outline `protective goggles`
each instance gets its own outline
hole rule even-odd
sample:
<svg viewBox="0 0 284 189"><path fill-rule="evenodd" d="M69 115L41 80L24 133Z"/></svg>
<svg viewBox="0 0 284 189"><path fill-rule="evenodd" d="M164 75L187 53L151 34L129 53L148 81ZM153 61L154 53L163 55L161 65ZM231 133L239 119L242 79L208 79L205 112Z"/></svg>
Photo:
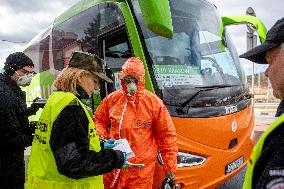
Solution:
<svg viewBox="0 0 284 189"><path fill-rule="evenodd" d="M127 83L136 83L137 85L138 81L136 78L128 76L126 76L125 78L124 76L124 81Z"/></svg>

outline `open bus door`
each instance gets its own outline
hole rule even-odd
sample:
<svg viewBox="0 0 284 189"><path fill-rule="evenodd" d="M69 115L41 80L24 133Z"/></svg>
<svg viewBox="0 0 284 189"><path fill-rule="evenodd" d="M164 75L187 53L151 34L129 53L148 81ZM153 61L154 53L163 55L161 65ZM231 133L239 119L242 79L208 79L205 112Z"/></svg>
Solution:
<svg viewBox="0 0 284 189"><path fill-rule="evenodd" d="M108 83L102 82L101 87L101 97L103 98L112 92L113 92L120 89L121 87L119 76L122 66L126 61L129 58L133 56L133 52L127 33L125 26L126 25L121 25L121 26L114 28L114 29L102 34L98 36L98 44L100 45L99 54L100 57L105 60L106 65L105 66L106 75L113 80L113 83Z"/></svg>

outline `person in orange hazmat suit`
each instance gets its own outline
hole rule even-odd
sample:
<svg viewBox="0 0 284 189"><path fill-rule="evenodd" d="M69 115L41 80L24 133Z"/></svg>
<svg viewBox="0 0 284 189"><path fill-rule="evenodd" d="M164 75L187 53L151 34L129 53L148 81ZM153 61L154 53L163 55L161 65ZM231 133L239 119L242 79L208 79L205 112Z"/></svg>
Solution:
<svg viewBox="0 0 284 189"><path fill-rule="evenodd" d="M126 170L117 170L105 175L104 180L105 188L115 188L148 189L152 187L155 165L159 148L164 162L163 168L166 175L162 185L168 185L172 188L174 184L174 176L176 169L178 148L177 146L176 131L168 111L160 98L154 94L148 91L144 88L145 78L145 72L143 63L139 58L133 57L128 59L122 67L121 73L119 77L123 88L108 95L101 103L95 113L94 119L99 135L107 139L113 139L117 140L121 138L127 138L135 157L128 159L129 162L137 164L145 164L144 169L132 167Z"/></svg>

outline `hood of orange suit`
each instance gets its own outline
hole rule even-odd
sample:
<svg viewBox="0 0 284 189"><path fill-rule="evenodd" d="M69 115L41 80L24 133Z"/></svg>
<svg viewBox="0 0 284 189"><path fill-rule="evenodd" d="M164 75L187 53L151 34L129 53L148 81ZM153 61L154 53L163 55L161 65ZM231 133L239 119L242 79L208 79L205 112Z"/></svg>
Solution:
<svg viewBox="0 0 284 189"><path fill-rule="evenodd" d="M138 89L137 91L144 89L145 79L145 71L143 63L140 58L136 57L132 57L127 60L122 67L122 70L120 75L120 79L123 80L124 77L127 76L131 76L135 77L138 81Z"/></svg>

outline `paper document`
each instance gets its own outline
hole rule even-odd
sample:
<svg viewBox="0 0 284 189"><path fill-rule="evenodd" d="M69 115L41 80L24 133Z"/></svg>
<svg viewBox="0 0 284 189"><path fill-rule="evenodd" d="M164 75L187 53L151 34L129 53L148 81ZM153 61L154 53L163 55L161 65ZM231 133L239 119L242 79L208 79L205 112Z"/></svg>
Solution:
<svg viewBox="0 0 284 189"><path fill-rule="evenodd" d="M130 146L127 140L124 138L125 139L120 139L115 141L114 146L113 150L114 149L115 150L119 150L126 153L126 159L128 159L134 157L135 157L135 155L133 151L132 151Z"/></svg>

